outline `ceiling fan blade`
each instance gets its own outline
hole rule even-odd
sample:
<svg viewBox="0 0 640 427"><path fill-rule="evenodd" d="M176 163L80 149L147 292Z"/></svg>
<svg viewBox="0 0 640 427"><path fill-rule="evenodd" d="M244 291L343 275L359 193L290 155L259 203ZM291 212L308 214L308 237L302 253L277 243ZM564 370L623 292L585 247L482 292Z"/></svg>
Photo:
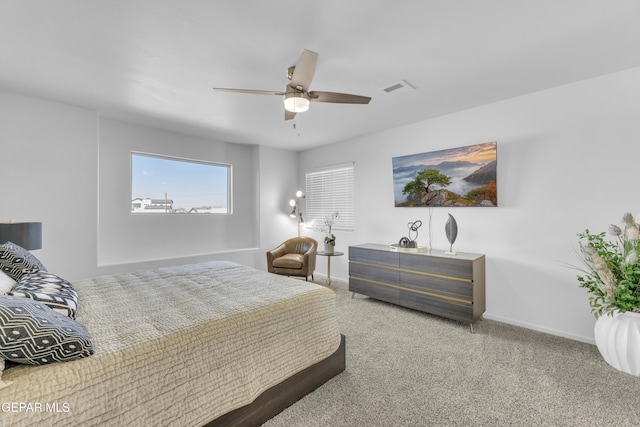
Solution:
<svg viewBox="0 0 640 427"><path fill-rule="evenodd" d="M291 77L291 81L290 85L295 88L300 88L304 91L307 91L313 79L315 72L318 57L318 53L304 49L298 61L295 66L295 68Z"/></svg>
<svg viewBox="0 0 640 427"><path fill-rule="evenodd" d="M285 88L285 92L277 91L253 90L247 89L225 88L212 88L216 91L239 93L267 95L276 95L283 96L285 105L285 120L291 120L296 116L296 112L287 110L287 108L299 112L308 110L308 101L330 103L359 104L368 104L372 98L368 97L344 93L317 91L309 91L309 87L313 79L315 73L318 57L318 53L305 49L302 53L296 65L288 68L287 75L291 82Z"/></svg>
<svg viewBox="0 0 640 427"><path fill-rule="evenodd" d="M296 114L295 112L292 112L285 109L285 120L290 120L294 118Z"/></svg>
<svg viewBox="0 0 640 427"><path fill-rule="evenodd" d="M309 93L310 101L315 102L337 103L360 104L368 104L372 98L369 97L349 94L332 92L317 91L313 91Z"/></svg>
<svg viewBox="0 0 640 427"><path fill-rule="evenodd" d="M276 91L254 90L240 89L224 88L213 88L213 90L218 91L230 92L241 93L253 94L274 95L279 95L283 96L285 93L280 91Z"/></svg>

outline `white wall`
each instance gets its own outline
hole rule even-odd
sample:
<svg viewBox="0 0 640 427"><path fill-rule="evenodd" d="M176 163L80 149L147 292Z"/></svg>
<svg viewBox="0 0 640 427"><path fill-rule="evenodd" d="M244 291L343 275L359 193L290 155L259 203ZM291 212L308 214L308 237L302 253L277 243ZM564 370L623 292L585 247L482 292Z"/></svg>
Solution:
<svg viewBox="0 0 640 427"><path fill-rule="evenodd" d="M97 182L96 163L97 155L96 134L97 114L90 110L4 92L0 92L0 180L2 187L0 198L0 221L41 221L43 225L43 248L33 252L51 271L65 277L81 277L94 274L96 266L96 230Z"/></svg>
<svg viewBox="0 0 640 427"><path fill-rule="evenodd" d="M105 274L216 259L225 259L253 266L259 244L258 175L259 152L257 147L204 140L102 118L93 110L6 92L0 92L0 179L3 184L0 199L0 221L43 221L43 248L33 252L49 270L69 280ZM160 227L161 244L151 236L145 224L135 223L129 212L129 148L186 157L202 156L234 164L234 196L237 213L230 217L163 218ZM131 238L142 236L134 254L130 249ZM100 261L98 255L98 237L100 237Z"/></svg>
<svg viewBox="0 0 640 427"><path fill-rule="evenodd" d="M254 195L256 191L253 176L257 168L253 163L252 146L219 142L159 130L100 117L98 157L99 176L98 193L98 265L109 265L210 254L258 247L259 238L254 219L258 211ZM142 214L132 215L130 211L131 189L130 155L132 151L228 164L232 165L233 215L148 215Z"/></svg>
<svg viewBox="0 0 640 427"><path fill-rule="evenodd" d="M289 201L295 194L298 189L298 152L264 147L259 147L259 171L260 179L259 183L260 215L260 251L256 252L255 267L266 271L266 251L274 248L287 239L297 235L297 222L289 217Z"/></svg>
<svg viewBox="0 0 640 427"><path fill-rule="evenodd" d="M640 128L637 123L640 106L640 68L630 70L584 81L361 137L301 153L299 181L303 183L305 173L318 167L348 161L355 161L356 187L356 228L354 232L338 232L336 250L347 252L349 245L365 243L393 243L407 234L407 222L421 219L424 225L419 231L419 243L427 245L430 211L432 215L433 248L446 249L448 245L444 231L448 212L456 218L459 230L454 250L486 254L487 317L592 343L594 319L590 312L585 291L578 287L575 272L562 263L579 264L574 252L577 247L577 234L585 229L605 231L610 223L618 221L626 211L640 214L640 201L637 196L637 160L640 156ZM481 143L498 141L498 208L394 208L391 157ZM332 260L332 276L348 278L348 260L346 256ZM326 270L326 264L319 260L318 271ZM320 240L323 234L307 232Z"/></svg>
<svg viewBox="0 0 640 427"><path fill-rule="evenodd" d="M640 213L634 185L640 130L635 123L640 106L640 68L638 68L469 110L300 153L261 147L236 147L232 144L181 137L189 152L198 151L208 142L215 153L242 151L246 170L237 171L246 177L247 192L234 195L247 198L250 212L242 222L242 231L224 232L213 222L209 231L222 239L215 242L205 235L212 248L177 254L138 255L133 261L114 258L98 267L98 217L117 217L117 204L98 207L98 189L105 190L103 179L122 179L108 174L98 182L99 156L101 166L107 143L122 131L127 138L139 135L145 144L156 138L165 146L178 135L109 120L112 132L99 131L99 123L108 123L92 110L0 91L0 179L3 184L0 200L0 221L43 221L43 249L34 252L51 271L71 280L101 274L212 259L227 259L264 269L264 251L297 233L296 224L287 217L287 203L296 190L304 187L304 173L318 167L354 160L356 169L356 231L337 233L337 250L347 251L348 246L368 242L393 243L407 234L406 223L418 219L424 222L418 241L426 245L431 211L434 248L446 248L444 227L449 211L458 221L459 233L454 250L487 254L487 317L592 343L594 320L588 308L586 293L576 285L575 272L559 264L575 262L576 234L586 228L605 231L609 223L618 221L624 212ZM498 141L498 208L394 208L393 203L391 157L485 142ZM347 256L332 260L332 276L345 278L349 275ZM317 273L326 273L326 261L318 259ZM321 241L323 236L314 231L303 231Z"/></svg>

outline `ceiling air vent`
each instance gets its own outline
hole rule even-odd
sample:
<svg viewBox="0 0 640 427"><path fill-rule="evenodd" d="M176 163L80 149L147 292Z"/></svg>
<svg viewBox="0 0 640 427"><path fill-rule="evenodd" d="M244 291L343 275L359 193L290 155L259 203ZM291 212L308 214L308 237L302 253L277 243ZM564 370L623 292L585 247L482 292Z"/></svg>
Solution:
<svg viewBox="0 0 640 427"><path fill-rule="evenodd" d="M415 88L409 84L409 83L404 80L402 80L389 86L383 89L384 92L390 95L397 95L395 94L406 92L413 91Z"/></svg>

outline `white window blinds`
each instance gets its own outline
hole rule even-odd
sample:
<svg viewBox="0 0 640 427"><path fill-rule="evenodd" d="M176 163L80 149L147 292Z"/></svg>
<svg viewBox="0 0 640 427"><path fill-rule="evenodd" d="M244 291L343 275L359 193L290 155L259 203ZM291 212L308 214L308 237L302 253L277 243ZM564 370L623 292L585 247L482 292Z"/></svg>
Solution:
<svg viewBox="0 0 640 427"><path fill-rule="evenodd" d="M343 164L330 166L322 170L306 174L306 219L309 227L326 231L325 218L331 218L336 212L340 215L334 219L332 230L352 231L354 227L354 200L355 196L354 171L354 163Z"/></svg>

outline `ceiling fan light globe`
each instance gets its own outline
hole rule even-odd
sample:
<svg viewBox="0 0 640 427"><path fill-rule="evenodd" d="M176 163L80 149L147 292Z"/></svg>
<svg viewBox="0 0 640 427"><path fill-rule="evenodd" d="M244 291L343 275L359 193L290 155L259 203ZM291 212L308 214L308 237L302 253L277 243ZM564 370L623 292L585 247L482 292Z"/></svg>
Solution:
<svg viewBox="0 0 640 427"><path fill-rule="evenodd" d="M310 103L307 95L303 93L297 92L293 92L285 94L284 101L284 106L286 110L291 112L298 113L306 111L309 109L309 105Z"/></svg>

